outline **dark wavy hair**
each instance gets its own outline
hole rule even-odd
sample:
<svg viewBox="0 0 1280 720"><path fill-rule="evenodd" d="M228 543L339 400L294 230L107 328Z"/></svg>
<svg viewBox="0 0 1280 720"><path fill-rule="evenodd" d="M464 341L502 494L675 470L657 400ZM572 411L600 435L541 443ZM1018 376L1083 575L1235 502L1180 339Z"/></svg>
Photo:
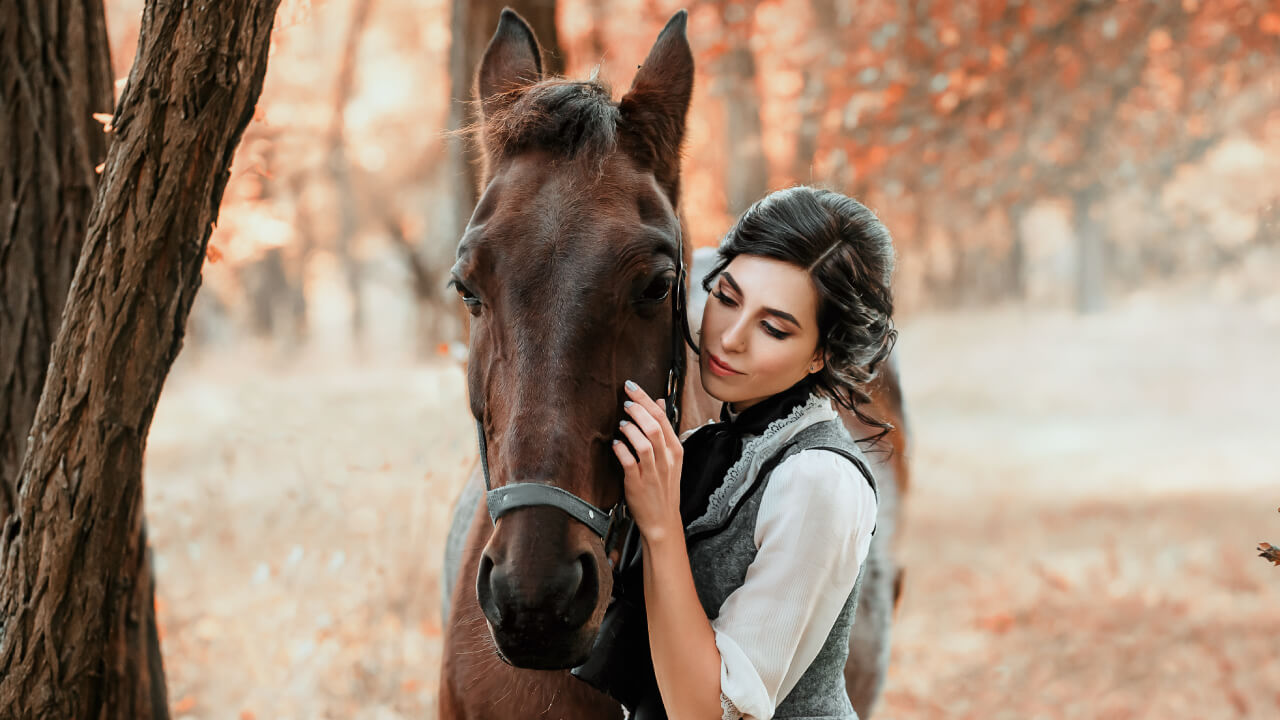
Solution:
<svg viewBox="0 0 1280 720"><path fill-rule="evenodd" d="M866 387L896 344L891 286L895 257L891 236L881 221L864 204L837 192L798 185L774 192L754 203L730 229L718 248L718 261L702 281L702 287L710 293L712 281L739 255L761 256L789 263L808 270L819 296L818 314L819 346L824 352L824 367L809 378L816 388L850 411L861 421L882 431L864 441L875 442L894 428L890 423L865 414L861 406L871 401Z"/></svg>

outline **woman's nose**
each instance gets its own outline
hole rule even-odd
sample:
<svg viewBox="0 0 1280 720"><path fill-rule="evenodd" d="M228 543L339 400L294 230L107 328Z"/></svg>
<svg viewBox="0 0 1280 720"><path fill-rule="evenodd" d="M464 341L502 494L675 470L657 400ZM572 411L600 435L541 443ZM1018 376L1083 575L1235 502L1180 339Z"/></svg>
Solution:
<svg viewBox="0 0 1280 720"><path fill-rule="evenodd" d="M725 351L741 352L745 351L747 338L746 323L740 316L725 329L722 338L722 346Z"/></svg>

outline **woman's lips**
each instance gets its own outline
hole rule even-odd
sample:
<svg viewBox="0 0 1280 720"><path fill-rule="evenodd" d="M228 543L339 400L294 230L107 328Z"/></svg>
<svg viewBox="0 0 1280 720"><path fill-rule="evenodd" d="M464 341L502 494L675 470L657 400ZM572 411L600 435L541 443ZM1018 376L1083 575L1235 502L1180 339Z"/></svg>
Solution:
<svg viewBox="0 0 1280 720"><path fill-rule="evenodd" d="M739 375L743 373L737 371L720 359L714 353L709 353L708 358L708 366L715 375L723 377L733 375Z"/></svg>

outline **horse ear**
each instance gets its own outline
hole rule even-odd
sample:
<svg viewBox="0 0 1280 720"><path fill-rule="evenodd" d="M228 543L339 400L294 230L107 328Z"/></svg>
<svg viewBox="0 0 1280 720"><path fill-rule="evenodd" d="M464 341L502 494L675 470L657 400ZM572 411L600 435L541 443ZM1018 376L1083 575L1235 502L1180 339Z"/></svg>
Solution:
<svg viewBox="0 0 1280 720"><path fill-rule="evenodd" d="M679 193L680 149L683 139L694 80L694 60L687 36L687 12L681 9L669 21L659 35L643 65L638 70L630 90L620 101L620 108L629 128L640 141L642 150L648 155L656 177L675 207Z"/></svg>
<svg viewBox="0 0 1280 720"><path fill-rule="evenodd" d="M491 115L510 104L519 88L542 80L541 50L533 30L523 18L512 9L506 8L502 11L497 28L485 51L476 76L475 93L480 102L482 115Z"/></svg>

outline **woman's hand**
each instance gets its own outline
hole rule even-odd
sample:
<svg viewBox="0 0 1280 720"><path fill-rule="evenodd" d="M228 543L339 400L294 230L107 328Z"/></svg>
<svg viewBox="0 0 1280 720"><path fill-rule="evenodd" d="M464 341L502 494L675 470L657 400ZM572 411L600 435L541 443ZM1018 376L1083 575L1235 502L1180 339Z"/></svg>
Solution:
<svg viewBox="0 0 1280 720"><path fill-rule="evenodd" d="M631 419L622 421L620 429L631 445L615 440L612 447L624 470L624 489L628 507L644 540L649 543L662 539L683 537L683 527L680 514L680 481L683 452L679 437L666 416L664 400L654 401L635 382L627 381L626 392L629 399L623 406Z"/></svg>

